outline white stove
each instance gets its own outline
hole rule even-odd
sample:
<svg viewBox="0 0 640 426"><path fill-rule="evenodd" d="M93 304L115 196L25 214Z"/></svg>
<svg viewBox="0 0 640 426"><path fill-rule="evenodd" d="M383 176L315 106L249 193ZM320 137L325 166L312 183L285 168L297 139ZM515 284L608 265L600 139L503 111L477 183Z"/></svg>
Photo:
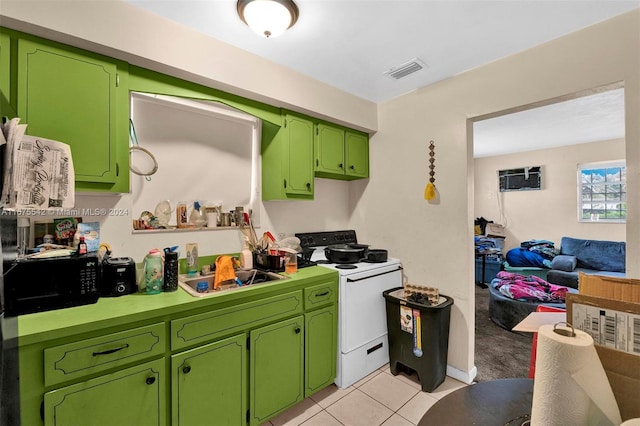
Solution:
<svg viewBox="0 0 640 426"><path fill-rule="evenodd" d="M341 388L348 387L389 362L389 358L385 303L382 293L386 290L402 286L402 268L399 260L391 258L384 262L372 263L363 261L355 263L345 264L327 263L324 250L327 245L357 243L355 231L336 231L328 232L297 234L303 248L316 248L310 259L320 266L335 270L339 273L339 301L337 374L335 382Z"/></svg>

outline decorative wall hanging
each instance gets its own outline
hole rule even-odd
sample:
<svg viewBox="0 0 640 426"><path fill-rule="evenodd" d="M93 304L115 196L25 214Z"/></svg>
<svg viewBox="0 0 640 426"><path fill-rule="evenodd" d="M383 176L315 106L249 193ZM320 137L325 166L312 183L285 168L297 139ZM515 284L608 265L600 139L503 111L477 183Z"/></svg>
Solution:
<svg viewBox="0 0 640 426"><path fill-rule="evenodd" d="M430 178L425 188L424 195L424 199L428 201L433 204L439 203L439 193L435 185L435 144L432 139L429 143L429 174Z"/></svg>

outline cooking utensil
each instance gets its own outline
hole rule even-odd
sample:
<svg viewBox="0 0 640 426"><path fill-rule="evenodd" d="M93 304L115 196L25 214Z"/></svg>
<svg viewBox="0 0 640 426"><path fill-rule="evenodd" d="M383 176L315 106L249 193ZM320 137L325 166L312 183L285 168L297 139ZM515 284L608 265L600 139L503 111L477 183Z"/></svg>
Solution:
<svg viewBox="0 0 640 426"><path fill-rule="evenodd" d="M360 262L365 256L366 247L362 245L340 244L338 245L330 245L325 248L325 256L329 262L341 264L347 264Z"/></svg>
<svg viewBox="0 0 640 426"><path fill-rule="evenodd" d="M255 256L255 264L259 269L276 272L280 272L284 271L284 259L285 255L283 250L282 254L275 254L257 253Z"/></svg>
<svg viewBox="0 0 640 426"><path fill-rule="evenodd" d="M368 262L377 263L382 262L386 262L388 258L388 251L385 249L369 249L366 257L366 261Z"/></svg>
<svg viewBox="0 0 640 426"><path fill-rule="evenodd" d="M302 248L302 259L305 260L310 261L315 250L316 249L308 247L310 248Z"/></svg>

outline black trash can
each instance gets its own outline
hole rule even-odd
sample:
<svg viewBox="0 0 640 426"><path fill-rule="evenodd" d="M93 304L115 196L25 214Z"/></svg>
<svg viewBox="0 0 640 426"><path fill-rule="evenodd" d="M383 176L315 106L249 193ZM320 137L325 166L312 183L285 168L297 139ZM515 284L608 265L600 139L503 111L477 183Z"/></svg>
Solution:
<svg viewBox="0 0 640 426"><path fill-rule="evenodd" d="M407 373L416 372L420 381L422 390L426 392L432 392L444 381L446 373L450 317L450 312L453 299L447 296L440 295L440 303L432 305L413 302L405 298L402 286L382 292L386 306L390 366L391 374L396 375L402 371Z"/></svg>

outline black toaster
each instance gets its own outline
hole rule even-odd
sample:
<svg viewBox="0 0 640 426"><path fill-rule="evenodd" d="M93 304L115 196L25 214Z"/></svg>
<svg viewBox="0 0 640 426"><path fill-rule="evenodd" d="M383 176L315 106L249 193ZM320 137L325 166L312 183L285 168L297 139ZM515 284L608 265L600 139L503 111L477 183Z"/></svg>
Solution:
<svg viewBox="0 0 640 426"><path fill-rule="evenodd" d="M108 297L115 297L129 294L136 293L138 289L136 281L136 269L135 262L130 257L122 257L110 258L103 259L102 266L102 276L100 281L101 295Z"/></svg>

